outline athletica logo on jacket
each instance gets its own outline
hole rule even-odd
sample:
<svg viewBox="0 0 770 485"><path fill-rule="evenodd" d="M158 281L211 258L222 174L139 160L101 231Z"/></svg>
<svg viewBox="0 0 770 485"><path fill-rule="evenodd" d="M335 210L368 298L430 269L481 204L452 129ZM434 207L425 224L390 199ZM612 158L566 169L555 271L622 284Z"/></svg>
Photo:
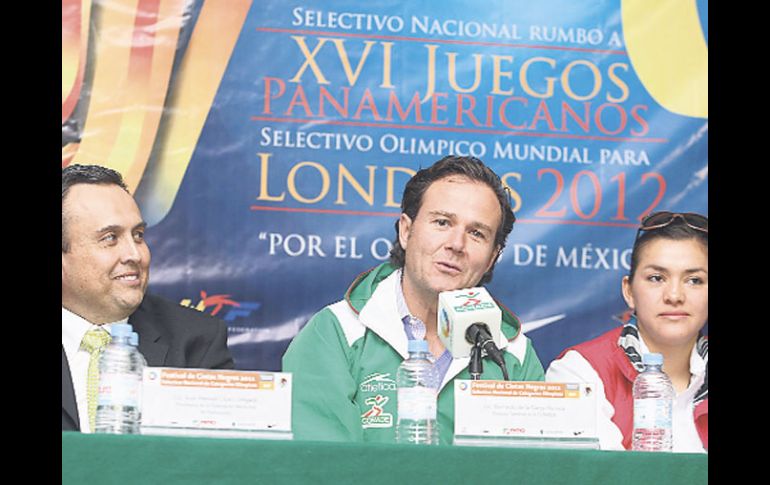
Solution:
<svg viewBox="0 0 770 485"><path fill-rule="evenodd" d="M360 389L361 393L368 392L396 391L396 383L394 379L390 378L390 373L385 374L381 373L374 373L366 377L365 380L360 383Z"/></svg>

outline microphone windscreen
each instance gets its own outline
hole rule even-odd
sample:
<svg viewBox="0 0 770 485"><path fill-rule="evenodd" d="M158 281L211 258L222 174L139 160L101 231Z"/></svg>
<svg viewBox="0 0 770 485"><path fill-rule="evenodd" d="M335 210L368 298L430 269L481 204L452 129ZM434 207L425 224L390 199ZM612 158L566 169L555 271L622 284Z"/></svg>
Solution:
<svg viewBox="0 0 770 485"><path fill-rule="evenodd" d="M470 355L471 345L466 338L466 330L475 323L481 323L487 326L493 339L497 342L500 338L502 312L484 287L475 287L466 289L441 292L439 296L438 309L438 331L439 337L447 350L455 357L466 357Z"/></svg>

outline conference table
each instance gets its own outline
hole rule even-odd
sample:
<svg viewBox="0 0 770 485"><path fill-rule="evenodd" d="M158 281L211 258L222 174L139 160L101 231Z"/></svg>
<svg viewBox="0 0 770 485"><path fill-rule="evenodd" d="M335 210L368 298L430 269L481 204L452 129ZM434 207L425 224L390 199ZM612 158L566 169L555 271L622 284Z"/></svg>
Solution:
<svg viewBox="0 0 770 485"><path fill-rule="evenodd" d="M431 447L390 444L320 442L311 441L131 435L101 435L62 432L62 484L139 484L338 484L353 483L369 485L444 484L570 484L617 484L621 485L708 484L708 457L704 454L643 453L639 452L529 448L446 446Z"/></svg>

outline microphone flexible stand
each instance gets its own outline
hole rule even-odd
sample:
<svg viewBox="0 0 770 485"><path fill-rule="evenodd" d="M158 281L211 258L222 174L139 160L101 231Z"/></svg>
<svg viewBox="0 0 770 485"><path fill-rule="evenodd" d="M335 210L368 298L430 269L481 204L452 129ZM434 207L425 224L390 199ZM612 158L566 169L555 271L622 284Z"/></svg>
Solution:
<svg viewBox="0 0 770 485"><path fill-rule="evenodd" d="M469 372L472 380L480 380L481 376L483 372L482 351L481 344L477 335L476 341L471 349L470 355Z"/></svg>
<svg viewBox="0 0 770 485"><path fill-rule="evenodd" d="M485 345L491 346L487 353L494 362L498 364L503 375L503 379L506 381L510 380L505 364L504 359L501 353L497 348L489 335L488 329L484 325L486 336L482 335L482 331L476 331L473 340L474 342L470 354L469 373L472 380L480 380L483 370L482 351ZM489 351L496 351L493 354ZM469 328L477 327L474 325Z"/></svg>

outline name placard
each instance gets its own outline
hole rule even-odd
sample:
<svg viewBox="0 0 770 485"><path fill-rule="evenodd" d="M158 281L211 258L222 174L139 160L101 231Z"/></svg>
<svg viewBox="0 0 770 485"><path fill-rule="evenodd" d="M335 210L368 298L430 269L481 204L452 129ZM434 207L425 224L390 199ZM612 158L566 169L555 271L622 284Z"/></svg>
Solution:
<svg viewBox="0 0 770 485"><path fill-rule="evenodd" d="M292 373L229 370L188 369L161 367L148 367L144 369L142 395L142 434L192 435L222 437L291 439L291 403Z"/></svg>
<svg viewBox="0 0 770 485"><path fill-rule="evenodd" d="M596 398L592 384L518 381L455 380L455 444L502 446L599 448L596 430Z"/></svg>

